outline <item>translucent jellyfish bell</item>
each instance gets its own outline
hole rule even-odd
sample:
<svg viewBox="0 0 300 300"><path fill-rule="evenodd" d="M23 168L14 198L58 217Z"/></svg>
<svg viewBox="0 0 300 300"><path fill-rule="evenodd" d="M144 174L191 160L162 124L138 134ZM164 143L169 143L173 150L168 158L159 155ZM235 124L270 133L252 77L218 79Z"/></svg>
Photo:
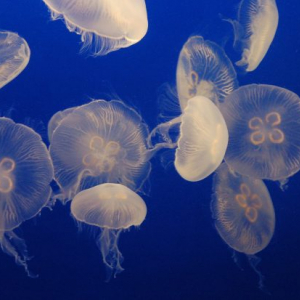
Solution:
<svg viewBox="0 0 300 300"><path fill-rule="evenodd" d="M266 85L257 85L253 84L244 86L235 91L227 97L221 109L229 131L229 142L227 151L225 156L225 160L231 168L241 174L257 178L283 181L300 170L300 137L298 133L300 132L300 100L298 96L290 91L276 86Z"/></svg>
<svg viewBox="0 0 300 300"><path fill-rule="evenodd" d="M0 88L1 88L11 81L16 77L24 70L28 63L30 58L30 50L27 42L16 33L11 32L7 31L0 31Z"/></svg>
<svg viewBox="0 0 300 300"><path fill-rule="evenodd" d="M176 82L179 100L182 112L186 106L189 99L197 95L202 95L212 100L217 106L224 101L225 97L238 87L237 76L233 66L231 62L222 48L213 42L206 40L206 41L200 36L193 36L185 43L180 53L177 67Z"/></svg>
<svg viewBox="0 0 300 300"><path fill-rule="evenodd" d="M70 107L72 108L68 108L62 111L59 111L52 116L48 124L48 138L49 142L51 142L53 133L54 131L58 126L64 117L65 117L72 112L73 112L76 107Z"/></svg>
<svg viewBox="0 0 300 300"><path fill-rule="evenodd" d="M125 186L118 184L107 183L99 185L90 189L84 190L76 195L71 204L71 210L72 214L77 221L96 227L101 228L101 233L97 238L97 244L102 253L103 259L108 271L108 280L113 273L114 276L124 270L121 266L123 257L118 248L118 241L121 231L132 226L139 226L144 221L147 212L147 208L142 198Z"/></svg>
<svg viewBox="0 0 300 300"><path fill-rule="evenodd" d="M236 65L243 68L248 72L253 71L257 68L265 56L274 38L277 29L279 16L277 6L275 0L242 0L239 5L238 16L238 20L228 20L233 26L235 34L235 40L234 47L242 50L242 57L240 61L236 62Z"/></svg>
<svg viewBox="0 0 300 300"><path fill-rule="evenodd" d="M11 120L7 118L0 118L0 243L3 251L15 257L16 264L23 265L29 275L31 275L27 267L28 256L25 241L18 237L13 230L21 225L21 223L32 218L39 213L44 206L48 203L51 193L50 183L53 177L53 166L48 152L46 147L42 141L40 136L27 126L15 123Z"/></svg>
<svg viewBox="0 0 300 300"><path fill-rule="evenodd" d="M192 98L188 101L187 106L181 116L170 121L159 125L151 132L150 139L157 134L162 135L165 142L156 144L153 151L163 148L173 148L177 147L175 155L175 167L180 176L189 181L198 181L204 179L217 169L224 157L228 141L228 131L223 117L216 105L208 98L201 96L197 96ZM180 133L178 141L173 143L168 136L169 129L180 122Z"/></svg>
<svg viewBox="0 0 300 300"><path fill-rule="evenodd" d="M256 268L259 259L253 255L264 249L268 245L274 234L275 222L275 215L273 205L268 191L262 180L239 175L228 169L227 164L223 163L218 169L214 177L213 187L214 193L211 205L212 216L215 222L215 226L219 234L226 244L227 244L233 249L237 251L248 255L250 264L260 277L260 288L263 288L263 277Z"/></svg>
<svg viewBox="0 0 300 300"><path fill-rule="evenodd" d="M81 39L83 43L83 49L87 48L91 48L94 55L104 55L112 51L127 47L140 41L146 33L148 28L148 24L146 8L144 0L132 0L128 1L120 0L92 0L88 1L84 0L43 0L51 11L53 20L63 18L67 27L71 31L81 35Z"/></svg>
<svg viewBox="0 0 300 300"><path fill-rule="evenodd" d="M50 148L50 154L54 163L55 179L61 188L64 199L72 199L75 194L84 189L92 187L102 183L120 183L131 188L133 190L140 190L147 179L151 169L150 158L147 152L146 138L149 136L148 128L138 113L120 101L115 100L108 102L104 100L97 100L77 108L63 119L53 133Z"/></svg>

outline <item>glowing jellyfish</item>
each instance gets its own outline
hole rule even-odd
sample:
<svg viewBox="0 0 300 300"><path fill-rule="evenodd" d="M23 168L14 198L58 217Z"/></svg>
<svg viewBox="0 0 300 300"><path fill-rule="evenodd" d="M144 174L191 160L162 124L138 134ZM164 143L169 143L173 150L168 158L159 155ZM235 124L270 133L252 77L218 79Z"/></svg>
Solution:
<svg viewBox="0 0 300 300"><path fill-rule="evenodd" d="M146 217L147 209L146 205L141 197L123 185L107 183L99 185L90 189L82 191L76 195L71 204L71 210L72 214L77 221L96 227L101 228L101 233L97 238L97 244L103 256L103 261L107 268L108 280L113 273L114 276L124 270L121 265L123 257L118 248L118 240L121 232L133 226L140 226Z"/></svg>
<svg viewBox="0 0 300 300"><path fill-rule="evenodd" d="M53 133L54 131L58 126L64 117L65 117L72 112L73 112L76 107L70 107L72 108L68 108L62 111L59 111L52 116L48 124L48 138L49 142L51 142Z"/></svg>
<svg viewBox="0 0 300 300"><path fill-rule="evenodd" d="M277 29L279 17L276 2L275 0L242 0L239 7L238 14L238 21L228 20L233 26L235 33L235 40L234 47L242 49L242 59L236 63L237 66L245 68L245 70L249 72L255 70L261 62L266 54L274 38Z"/></svg>
<svg viewBox="0 0 300 300"><path fill-rule="evenodd" d="M300 169L300 137L298 133L300 132L300 100L298 96L292 92L279 87L267 85L253 85L255 84L241 87L226 98L226 102L222 105L221 109L229 131L229 142L227 151L225 157L225 161L236 171L241 174L257 178L283 181L295 173Z"/></svg>
<svg viewBox="0 0 300 300"><path fill-rule="evenodd" d="M78 192L84 189L89 188L102 183L120 183L136 191L141 189L149 175L151 168L147 151L146 139L149 133L147 125L143 121L138 113L120 101L115 100L108 102L104 100L97 100L77 108L63 119L53 133L50 148L50 154L54 163L55 179L61 188L64 199L71 199Z"/></svg>
<svg viewBox="0 0 300 300"><path fill-rule="evenodd" d="M202 95L212 100L217 106L224 101L225 97L238 87L237 76L233 66L223 49L213 42L206 40L206 41L200 36L193 36L185 43L180 53L177 68L176 78L178 95L182 112L186 106L189 99L197 95Z"/></svg>
<svg viewBox="0 0 300 300"><path fill-rule="evenodd" d="M53 166L47 149L42 141L40 136L27 126L15 123L11 120L7 118L0 118L0 243L3 251L10 255L15 257L16 263L23 266L29 275L31 275L27 267L28 256L25 241L18 237L14 231L23 222L32 218L38 214L44 206L48 203L51 193L50 183L53 177Z"/></svg>
<svg viewBox="0 0 300 300"><path fill-rule="evenodd" d="M27 42L16 33L11 32L7 31L0 31L0 88L1 88L11 81L16 77L24 70L28 63L30 58L30 50Z"/></svg>
<svg viewBox="0 0 300 300"><path fill-rule="evenodd" d="M180 176L189 181L198 181L204 179L217 169L224 157L228 141L228 131L224 120L219 110L211 100L202 96L196 96L188 101L187 106L182 115L166 123L159 125L151 132L150 139L157 134L161 135L164 139L164 143L158 143L154 146L153 151L163 148L173 148L177 147L175 155L175 167ZM172 142L168 134L170 128L180 123L180 134L177 142Z"/></svg>
<svg viewBox="0 0 300 300"><path fill-rule="evenodd" d="M215 192L211 203L211 209L213 217L215 221L215 226L222 239L233 249L239 252L244 253L248 256L250 264L260 277L260 288L263 288L263 277L256 268L259 259L253 255L264 249L269 243L273 236L275 225L275 215L273 205L268 191L262 180L239 175L230 170L224 162L217 171L214 177L213 188Z"/></svg>
<svg viewBox="0 0 300 300"><path fill-rule="evenodd" d="M83 49L91 48L94 56L104 55L112 51L127 47L140 41L146 33L148 28L148 24L146 8L144 0L131 0L131 1L117 0L43 0L51 11L52 19L63 19L69 31L79 34L83 43Z"/></svg>

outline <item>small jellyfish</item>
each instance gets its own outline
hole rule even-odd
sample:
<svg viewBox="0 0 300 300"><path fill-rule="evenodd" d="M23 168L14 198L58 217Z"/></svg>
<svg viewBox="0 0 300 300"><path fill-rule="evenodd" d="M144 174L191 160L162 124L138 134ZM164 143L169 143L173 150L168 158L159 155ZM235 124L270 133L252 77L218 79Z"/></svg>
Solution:
<svg viewBox="0 0 300 300"><path fill-rule="evenodd" d="M265 56L274 38L277 29L279 16L277 6L275 0L242 0L239 6L238 15L238 20L227 20L233 25L235 37L234 47L242 50L242 57L240 61L236 62L237 66L245 68L246 72L254 71L259 65Z"/></svg>
<svg viewBox="0 0 300 300"><path fill-rule="evenodd" d="M228 168L227 164L223 163L218 169L214 177L213 186L214 193L211 205L212 216L215 222L215 226L219 234L226 244L228 244L231 248L248 256L250 264L260 277L259 287L263 289L263 277L256 268L259 259L254 255L266 248L273 236L275 225L275 215L273 205L268 191L262 180L239 175Z"/></svg>
<svg viewBox="0 0 300 300"><path fill-rule="evenodd" d="M65 117L72 112L73 112L76 107L70 107L72 108L68 108L62 111L59 111L52 116L48 124L48 129L47 131L48 135L48 139L51 144L52 136L54 131L58 126L64 117Z"/></svg>
<svg viewBox="0 0 300 300"><path fill-rule="evenodd" d="M51 193L50 183L53 177L53 168L49 153L40 136L27 126L15 123L11 120L7 118L0 118L0 243L3 251L10 255L15 257L16 263L24 267L29 276L32 275L28 269L27 264L28 256L25 242L13 231L25 221L30 219L37 215L46 204L47 206Z"/></svg>
<svg viewBox="0 0 300 300"><path fill-rule="evenodd" d="M176 80L178 95L182 112L186 106L189 99L197 95L201 95L206 97L213 101L215 105L219 106L219 103L224 102L225 97L238 87L237 76L234 68L231 62L222 48L213 42L206 40L206 41L200 36L193 36L185 43L180 53L177 67Z"/></svg>
<svg viewBox="0 0 300 300"><path fill-rule="evenodd" d="M30 58L30 49L26 41L22 38L16 33L11 32L7 31L0 31L0 89L15 78L24 70L28 63Z"/></svg>
<svg viewBox="0 0 300 300"><path fill-rule="evenodd" d="M109 102L104 100L97 100L77 108L63 118L53 133L50 148L50 152L53 162L55 174L55 178L62 191L63 200L72 199L75 194L84 189L92 187L102 183L120 183L130 188L135 191L140 190L150 174L151 166L149 161L150 157L147 152L146 140L149 133L148 128L138 113L120 101L114 100Z"/></svg>
<svg viewBox="0 0 300 300"><path fill-rule="evenodd" d="M163 136L164 142L155 144L152 151L156 151L162 148L176 148L175 157L175 168L181 177L188 181L198 181L204 179L216 170L223 160L227 146L228 140L228 131L223 117L216 105L209 99L203 96L195 96L188 101L187 106L184 110L182 115L168 122L158 125L151 133L149 137L149 143L153 136L157 134ZM176 124L180 124L180 134L177 141L173 143L168 134L169 130Z"/></svg>
<svg viewBox="0 0 300 300"><path fill-rule="evenodd" d="M115 276L123 270L122 265L123 257L118 247L118 240L121 232L133 226L140 226L146 217L147 209L146 205L142 198L128 188L120 184L105 183L83 191L77 194L72 201L71 206L71 213L77 221L101 229L101 233L97 238L97 245L102 253L103 261L107 268L107 279L109 280L112 274Z"/></svg>
<svg viewBox="0 0 300 300"><path fill-rule="evenodd" d="M146 33L148 28L147 12L144 0L131 0L131 1L117 0L43 0L49 9L53 20L60 19L64 20L69 31L79 34L83 43L83 49L92 49L93 56L103 55L116 50L130 46L140 41Z"/></svg>
<svg viewBox="0 0 300 300"><path fill-rule="evenodd" d="M229 133L229 142L225 158L225 160L231 168L240 174L262 179L278 180L283 182L289 177L299 171L300 167L300 137L298 133L300 132L300 100L298 96L290 91L276 86L266 85L257 85L253 84L241 87L226 98L224 105L222 105L221 110L227 125Z"/></svg>

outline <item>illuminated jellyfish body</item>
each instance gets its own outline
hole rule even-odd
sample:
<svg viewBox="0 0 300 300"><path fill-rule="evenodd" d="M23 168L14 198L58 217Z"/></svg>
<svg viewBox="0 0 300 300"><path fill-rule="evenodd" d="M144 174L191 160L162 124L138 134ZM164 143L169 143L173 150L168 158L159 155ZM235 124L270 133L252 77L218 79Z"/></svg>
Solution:
<svg viewBox="0 0 300 300"><path fill-rule="evenodd" d="M104 100L97 100L77 108L63 119L53 133L50 148L50 153L54 166L55 178L61 189L64 199L72 199L75 194L84 189L92 187L102 183L120 183L130 188L135 191L140 190L147 179L151 170L150 157L147 152L146 139L149 133L148 128L136 111L126 106L123 102L114 100L109 102Z"/></svg>
<svg viewBox="0 0 300 300"><path fill-rule="evenodd" d="M185 43L180 53L177 67L176 80L178 95L182 112L186 106L189 99L197 95L201 95L206 97L213 101L217 106L224 101L225 97L238 87L237 76L233 66L223 49L213 42L206 40L206 41L200 36L193 36Z"/></svg>
<svg viewBox="0 0 300 300"><path fill-rule="evenodd" d="M146 33L148 28L148 24L146 8L144 0L88 0L43 0L50 10L53 20L60 19L64 20L69 31L79 34L83 43L83 49L92 49L92 54L96 56L99 55L104 55L112 51L127 47L140 41Z"/></svg>
<svg viewBox="0 0 300 300"><path fill-rule="evenodd" d="M279 87L267 85L256 85L254 84L241 87L226 98L224 105L222 105L221 110L227 125L229 133L229 142L225 158L225 160L231 168L241 174L262 179L278 180L284 182L286 178L290 177L300 169L300 138L299 134L300 128L300 100L298 96L292 92Z"/></svg>
<svg viewBox="0 0 300 300"><path fill-rule="evenodd" d="M275 0L242 0L239 6L238 15L238 20L228 20L233 26L235 34L235 40L234 47L242 50L242 57L240 61L236 62L236 65L243 68L248 72L253 71L257 68L265 56L274 38L277 29L279 16L277 6Z"/></svg>
<svg viewBox="0 0 300 300"><path fill-rule="evenodd" d="M118 248L118 241L120 234L124 229L128 229L132 226L139 226L144 221L147 212L147 208L142 198L125 186L118 184L105 183L83 191L76 195L71 204L71 210L72 214L77 221L101 229L101 233L97 238L97 245L102 253L103 261L107 268L108 281L112 274L115 276L123 270L121 264L124 258Z"/></svg>
<svg viewBox="0 0 300 300"><path fill-rule="evenodd" d="M215 222L215 226L219 234L226 244L228 244L231 248L248 256L250 264L260 277L260 288L263 288L263 277L256 268L259 259L254 255L267 247L273 235L275 226L275 215L273 205L268 191L262 180L239 175L228 168L227 164L223 163L218 169L214 177L213 187L214 193L211 205L212 216Z"/></svg>
<svg viewBox="0 0 300 300"><path fill-rule="evenodd" d="M151 133L149 137L150 141L156 135L161 136L164 142L154 144L153 149L154 152L162 148L176 148L175 157L175 168L181 177L188 181L198 181L204 179L217 169L224 157L228 141L228 131L224 120L219 110L211 100L202 96L197 96L192 98L188 101L187 106L184 110L182 115L168 122L158 125ZM168 133L172 127L180 123L180 133L177 141L173 142Z"/></svg>
<svg viewBox="0 0 300 300"><path fill-rule="evenodd" d="M53 166L48 152L46 147L43 143L40 136L27 126L15 123L11 120L7 118L0 118L0 243L3 251L14 257L17 264L22 265L30 276L32 275L27 268L27 264L28 256L25 241L18 237L14 231L18 227L25 221L30 219L37 215L41 210L48 203L51 193L50 183L53 177Z"/></svg>
<svg viewBox="0 0 300 300"><path fill-rule="evenodd" d="M68 108L62 111L59 111L52 116L48 124L48 138L49 142L51 142L53 133L54 131L60 123L64 117L65 117L72 112L73 112L76 107L70 107L72 108Z"/></svg>
<svg viewBox="0 0 300 300"><path fill-rule="evenodd" d="M0 31L0 88L1 88L11 81L16 77L24 70L28 63L30 58L30 50L27 42L16 33L11 32L7 31Z"/></svg>

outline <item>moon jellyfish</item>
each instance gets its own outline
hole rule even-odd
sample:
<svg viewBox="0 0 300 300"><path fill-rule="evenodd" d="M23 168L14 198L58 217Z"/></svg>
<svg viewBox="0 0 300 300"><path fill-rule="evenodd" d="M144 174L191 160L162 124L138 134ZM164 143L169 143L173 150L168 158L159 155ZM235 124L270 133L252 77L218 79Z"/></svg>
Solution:
<svg viewBox="0 0 300 300"><path fill-rule="evenodd" d="M148 28L148 24L146 8L144 0L133 0L129 1L119 0L92 0L88 1L84 0L43 0L50 10L51 14L53 20L60 19L64 20L69 31L79 34L83 43L83 49L91 49L94 56L103 55L122 48L128 47L140 41L146 33Z"/></svg>
<svg viewBox="0 0 300 300"><path fill-rule="evenodd" d="M197 95L201 95L211 99L218 107L220 102L224 102L225 97L238 87L237 76L233 66L223 49L213 42L206 40L206 41L200 36L193 36L185 43L180 53L177 68L176 78L178 95L182 112L186 106L189 99Z"/></svg>
<svg viewBox="0 0 300 300"><path fill-rule="evenodd" d="M256 268L259 259L254 255L264 249L269 243L273 235L275 226L275 215L273 205L268 191L262 180L256 179L249 177L239 175L230 170L224 162L217 171L214 178L213 188L215 193L211 203L211 209L217 231L225 243L238 252L245 253L248 257L251 265L260 277L260 288L263 288L263 277Z"/></svg>
<svg viewBox="0 0 300 300"><path fill-rule="evenodd" d="M72 108L68 108L62 111L59 111L52 116L48 124L48 139L51 144L52 136L54 131L58 126L64 117L65 117L72 112L73 112L76 107L70 107Z"/></svg>
<svg viewBox="0 0 300 300"><path fill-rule="evenodd" d="M76 195L71 204L71 210L72 214L77 221L101 229L101 233L97 238L97 245L102 253L103 261L107 268L108 280L114 273L114 277L123 270L122 265L123 257L118 247L118 241L120 234L124 229L128 229L132 226L139 226L144 220L146 216L147 210L145 203L141 197L123 185L117 184L105 183L83 191Z"/></svg>
<svg viewBox="0 0 300 300"><path fill-rule="evenodd" d="M16 33L11 32L7 31L0 31L0 88L1 88L11 81L16 77L24 70L27 65L29 61L30 55L30 50L27 42Z"/></svg>
<svg viewBox="0 0 300 300"><path fill-rule="evenodd" d="M37 215L41 210L48 203L51 193L50 183L53 177L53 166L47 149L42 141L40 136L27 126L15 123L11 120L7 118L0 118L0 243L3 251L15 258L16 263L24 267L29 276L32 275L28 269L27 264L28 256L25 242L13 231L25 221L30 219Z"/></svg>
<svg viewBox="0 0 300 300"><path fill-rule="evenodd" d="M238 20L228 20L233 26L235 34L235 40L234 47L242 49L242 57L240 61L236 62L237 66L245 68L247 72L254 71L260 64L267 52L274 38L277 29L279 16L277 6L275 0L242 0L239 7L238 14Z"/></svg>
<svg viewBox="0 0 300 300"><path fill-rule="evenodd" d="M198 181L204 179L217 169L224 157L228 141L228 131L224 119L216 105L209 99L203 96L196 96L188 101L187 106L184 110L182 115L168 122L159 125L151 132L150 139L157 134L163 137L164 143L157 143L152 150L156 151L162 148L176 148L175 157L175 168L181 177L188 181ZM168 134L171 127L180 123L180 134L177 142L172 142Z"/></svg>
<svg viewBox="0 0 300 300"><path fill-rule="evenodd" d="M97 100L77 108L66 116L62 120L54 131L52 136L52 140L50 146L50 154L52 158L54 167L55 178L62 191L63 199L72 199L75 194L84 189L92 187L102 183L120 183L130 188L135 191L140 190L150 174L151 166L149 161L150 157L147 152L146 138L149 136L148 128L138 113L120 101L115 100L108 102L104 100Z"/></svg>
<svg viewBox="0 0 300 300"><path fill-rule="evenodd" d="M225 102L221 109L229 131L229 142L227 151L225 157L225 161L238 173L256 178L284 181L295 173L299 171L300 167L300 100L298 96L292 92L280 87L268 85L257 85L253 84L244 86L235 91L227 97Z"/></svg>

